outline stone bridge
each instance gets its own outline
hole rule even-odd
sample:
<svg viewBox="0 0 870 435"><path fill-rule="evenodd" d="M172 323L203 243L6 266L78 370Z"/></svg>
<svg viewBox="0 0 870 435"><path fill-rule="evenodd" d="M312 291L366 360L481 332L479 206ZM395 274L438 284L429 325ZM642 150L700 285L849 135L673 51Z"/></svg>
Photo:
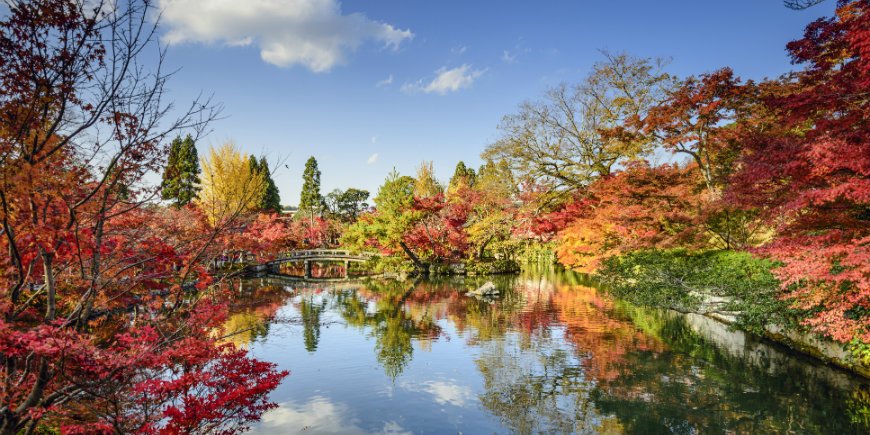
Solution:
<svg viewBox="0 0 870 435"><path fill-rule="evenodd" d="M288 252L276 259L259 266L266 270L274 270L283 264L290 263L302 262L304 266L304 273L303 278L307 279L311 279L311 264L317 262L339 262L344 264L344 278L348 278L348 272L350 263L365 263L376 254L368 253L352 253L347 250L313 249L315 250L300 250Z"/></svg>

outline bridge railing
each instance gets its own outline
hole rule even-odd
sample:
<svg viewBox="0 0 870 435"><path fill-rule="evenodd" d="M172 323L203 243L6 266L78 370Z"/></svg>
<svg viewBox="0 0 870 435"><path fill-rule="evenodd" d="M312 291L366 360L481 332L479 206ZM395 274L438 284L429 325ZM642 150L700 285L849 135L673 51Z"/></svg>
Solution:
<svg viewBox="0 0 870 435"><path fill-rule="evenodd" d="M358 257L370 258L377 254L368 252L358 253L352 253L348 250L315 249L316 250L299 250L286 252L280 257L283 259L288 259L306 257L326 257L335 256Z"/></svg>

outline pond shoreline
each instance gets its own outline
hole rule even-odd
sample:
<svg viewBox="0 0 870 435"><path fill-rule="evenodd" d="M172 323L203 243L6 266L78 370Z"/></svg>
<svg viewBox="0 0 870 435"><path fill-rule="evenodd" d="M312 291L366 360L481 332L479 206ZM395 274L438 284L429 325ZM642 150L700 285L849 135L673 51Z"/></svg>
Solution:
<svg viewBox="0 0 870 435"><path fill-rule="evenodd" d="M870 379L870 367L865 367L850 361L851 357L841 344L807 333L802 333L794 331L790 331L776 325L768 325L762 338L784 346L794 351L838 368L860 376L866 379ZM694 312L698 314L714 320L730 327L735 327L735 320L729 316L716 313L706 313ZM752 334L740 328L735 329L748 334Z"/></svg>
<svg viewBox="0 0 870 435"><path fill-rule="evenodd" d="M237 309L228 328L253 331L239 337L253 352L293 372L274 397L280 408L267 414L253 432L261 435L300 432L302 427L320 433L383 433L385 427L408 434L436 430L440 433L563 433L594 432L650 433L651 428L665 432L675 424L701 432L772 433L799 426L802 433L866 433L865 411L870 384L865 378L761 336L732 328L714 317L634 304L610 294L587 276L550 268L510 275L410 278L406 281L379 279L324 284L266 278L243 281L239 294L260 302ZM468 291L491 282L500 292L496 297L469 297Z"/></svg>
<svg viewBox="0 0 870 435"><path fill-rule="evenodd" d="M696 314L716 321L728 327L785 347L795 352L813 359L859 376L870 380L870 368L853 362L850 354L838 343L807 333L802 333L775 325L766 325L762 335L738 326L737 318L741 313L723 308L734 302L731 298L698 292L694 292L702 301L697 308L691 308L671 306L661 306L661 308L685 314ZM483 276L514 275L521 273L524 269L520 264L513 262L504 263L488 262L478 262L476 267L471 267L464 263L446 264L431 264L426 274L415 271L385 271L369 275L356 275L343 278L308 278L278 274L278 276L300 282L329 283L379 279L403 281L418 277ZM250 277L257 276L269 276L273 274L262 268L247 267L243 274Z"/></svg>

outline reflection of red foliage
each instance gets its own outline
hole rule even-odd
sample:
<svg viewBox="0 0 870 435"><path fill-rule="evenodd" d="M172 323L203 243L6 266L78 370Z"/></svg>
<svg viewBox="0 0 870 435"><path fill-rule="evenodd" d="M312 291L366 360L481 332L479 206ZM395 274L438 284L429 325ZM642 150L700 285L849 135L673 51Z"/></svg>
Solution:
<svg viewBox="0 0 870 435"><path fill-rule="evenodd" d="M577 352L583 359L583 363L587 368L587 373L599 381L611 380L619 377L628 352L642 351L663 352L666 348L661 341L641 331L629 320L622 320L614 308L613 301L607 298L594 289L583 287L562 287L553 294L552 303L559 322L565 325L567 339L573 343Z"/></svg>

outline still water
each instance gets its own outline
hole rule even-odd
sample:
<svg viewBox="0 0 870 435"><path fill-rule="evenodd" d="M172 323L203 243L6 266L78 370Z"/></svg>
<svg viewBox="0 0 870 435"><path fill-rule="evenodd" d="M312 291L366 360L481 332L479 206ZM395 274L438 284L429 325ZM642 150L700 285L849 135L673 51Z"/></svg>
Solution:
<svg viewBox="0 0 870 435"><path fill-rule="evenodd" d="M418 281L305 284L273 278L238 282L242 298L226 329L246 331L231 338L258 358L271 361L292 372L270 398L280 406L264 415L254 434L467 434L518 433L818 433L833 434L870 433L870 383L728 328L704 317L640 308L610 297L577 275L563 272L527 272L519 276ZM465 295L490 279L502 293L494 299Z"/></svg>

